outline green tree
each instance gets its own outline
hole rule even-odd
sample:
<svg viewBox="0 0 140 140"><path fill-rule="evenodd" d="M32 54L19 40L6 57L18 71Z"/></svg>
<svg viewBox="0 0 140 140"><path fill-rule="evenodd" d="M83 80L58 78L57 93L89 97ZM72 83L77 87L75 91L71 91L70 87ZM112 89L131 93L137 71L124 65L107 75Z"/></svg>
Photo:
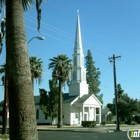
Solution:
<svg viewBox="0 0 140 140"><path fill-rule="evenodd" d="M98 100L103 104L104 103L103 100L103 93L99 95L97 95Z"/></svg>
<svg viewBox="0 0 140 140"><path fill-rule="evenodd" d="M101 103L103 103L103 94L99 95L98 94L100 91L99 87L100 83L99 79L100 77L100 73L101 75L100 69L95 67L95 62L93 60L92 54L90 50L87 51L87 56L85 57L86 61L86 79L89 86L89 94L93 94L98 98Z"/></svg>
<svg viewBox="0 0 140 140"><path fill-rule="evenodd" d="M54 118L58 116L58 97L59 89L57 85L56 87L56 84L52 81L54 80L49 80L49 86L50 90L47 94L47 91L44 89L39 89L40 95L40 107L43 112L45 116L48 116L52 118L52 123L54 119Z"/></svg>
<svg viewBox="0 0 140 140"><path fill-rule="evenodd" d="M43 67L42 63L44 63L40 60L42 59L37 59L37 57L33 56L31 56L30 59L30 64L32 79L32 83L34 87L34 80L38 81L39 85L41 83L42 77Z"/></svg>
<svg viewBox="0 0 140 140"><path fill-rule="evenodd" d="M1 28L0 37L0 55L2 52L3 43L4 39L6 30L5 31L6 27L5 29L6 24L5 20L6 22L6 18L4 16L3 19L2 19L0 24ZM1 13L2 11L2 6L1 8Z"/></svg>
<svg viewBox="0 0 140 140"><path fill-rule="evenodd" d="M118 97L118 111L120 119L124 121L125 119L126 118L129 124L132 118L134 114L135 115L136 115L140 113L140 101L138 99L134 99L129 97L128 94L124 93L124 91L121 86L121 84L119 84L117 85ZM114 115L116 114L115 109L115 99L113 99L113 103L112 104L108 103L110 104L107 104L107 106Z"/></svg>
<svg viewBox="0 0 140 140"><path fill-rule="evenodd" d="M37 59L36 57L32 56L33 57L29 57L30 61L30 65L32 78L32 83L34 86L34 79L38 80L39 84L40 84L42 77L42 66L43 68L42 63L44 63L40 60L42 59ZM3 129L2 133L5 134L6 132L7 119L6 116L7 116L4 112L3 117ZM6 69L6 65L5 62L2 66L1 64L0 74L5 74ZM3 75L2 77L3 85L5 80L5 75ZM5 105L3 109L4 111L5 109ZM4 102L6 102L5 99ZM6 90L4 91L6 92ZM6 95L6 93L4 94Z"/></svg>
<svg viewBox="0 0 140 140"><path fill-rule="evenodd" d="M10 140L28 139L33 140L37 140L38 138L36 125L35 112L34 100L33 93L31 76L29 60L27 46L25 28L24 20L23 15L24 10L28 10L31 6L33 4L34 0L0 0L0 2L1 6L6 5L6 66L6 77L8 80L8 84L9 108L9 112L10 116L9 120L10 134ZM39 31L41 12L40 5L42 1L43 0L36 0L36 7L38 15L38 29Z"/></svg>
<svg viewBox="0 0 140 140"><path fill-rule="evenodd" d="M38 58L34 56L30 56L32 57L29 57L30 63L30 68L31 70L32 82L34 86L34 80L38 81L39 85L41 83L42 77L43 67L42 63L44 63L40 60L42 59L36 59ZM1 65L0 74L5 73L6 68L6 64L4 63L5 64Z"/></svg>
<svg viewBox="0 0 140 140"><path fill-rule="evenodd" d="M4 101L3 110L2 123L2 134L6 134L7 133L6 129L7 130L6 128L7 124L7 119L8 105L7 107L8 98L6 96L6 90L7 92L6 87L5 78L6 80L5 76L6 64L5 63L2 65L0 65L1 66L0 70L0 74L2 74L2 79L1 77L2 83L2 84L4 87Z"/></svg>
<svg viewBox="0 0 140 140"><path fill-rule="evenodd" d="M128 123L130 123L133 117L133 115L138 115L140 112L140 101L137 100L139 99L134 99L129 97L128 94L124 93L118 101L118 109L119 115L124 121L124 118L126 118Z"/></svg>
<svg viewBox="0 0 140 140"><path fill-rule="evenodd" d="M117 90L118 98L121 98L124 93L124 91L121 86L121 84L118 84L117 86Z"/></svg>
<svg viewBox="0 0 140 140"><path fill-rule="evenodd" d="M121 109L120 110L121 106L125 105L125 102L122 100L123 97L126 97L127 95L124 95L124 90L122 89L121 84L119 84L117 85L117 101L118 101L118 106L119 106L118 112L119 112L119 117L124 117L122 115L126 113L123 113L123 114L121 113ZM113 103L109 103L109 104L107 104L107 106L114 115L116 114L116 110L115 110L115 98L113 98ZM122 105L119 104L123 103ZM129 98L129 97L128 97ZM125 108L124 108L125 109ZM123 111L122 111L123 112ZM121 114L122 114L122 115Z"/></svg>
<svg viewBox="0 0 140 140"><path fill-rule="evenodd" d="M50 91L48 92L49 96L49 115L52 119L52 122L54 118L58 116L58 102L59 88L54 82L53 80L49 80L49 85Z"/></svg>
<svg viewBox="0 0 140 140"><path fill-rule="evenodd" d="M0 74L4 74L5 75L6 66L5 62L4 64L0 65L1 69L0 67Z"/></svg>
<svg viewBox="0 0 140 140"><path fill-rule="evenodd" d="M51 63L50 61L49 66L48 68L50 69L51 67L52 71L53 69L52 76L57 83L58 80L59 84L59 96L58 99L59 97L58 101L59 99L58 104L59 102L58 107L58 123L57 127L60 128L62 127L62 87L65 82L69 80L69 72L71 68L72 70L72 66L71 61L73 60L71 60L65 55L59 55L56 57L52 57L54 58L50 59Z"/></svg>
<svg viewBox="0 0 140 140"><path fill-rule="evenodd" d="M40 97L40 99L39 103L40 107L43 112L43 113L46 117L48 115L49 105L48 106L49 99L47 98L49 98L46 90L44 89L39 89Z"/></svg>

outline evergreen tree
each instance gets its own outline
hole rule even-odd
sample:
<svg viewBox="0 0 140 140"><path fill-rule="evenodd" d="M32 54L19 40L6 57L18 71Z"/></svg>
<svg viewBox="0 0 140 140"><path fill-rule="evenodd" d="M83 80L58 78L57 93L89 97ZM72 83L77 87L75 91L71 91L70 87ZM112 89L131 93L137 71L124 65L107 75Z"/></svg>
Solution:
<svg viewBox="0 0 140 140"><path fill-rule="evenodd" d="M42 110L44 115L47 116L48 114L48 102L49 98L48 100L48 94L46 90L42 88L43 89L39 89L40 97L39 105L41 110Z"/></svg>
<svg viewBox="0 0 140 140"><path fill-rule="evenodd" d="M140 100L131 98L132 97L129 97L127 93L124 93L124 90L122 90L121 84L119 84L117 85L118 97L118 110L119 116L121 119L121 120L125 121L126 118L127 120L127 122L130 123L133 117L133 115L138 115L140 112ZM113 103L111 103L107 104L107 106L113 114L114 115L116 114L115 109L115 97L113 100Z"/></svg>
<svg viewBox="0 0 140 140"><path fill-rule="evenodd" d="M99 95L97 95L98 100L103 104L103 93Z"/></svg>
<svg viewBox="0 0 140 140"><path fill-rule="evenodd" d="M40 95L40 100L39 104L41 109L46 117L47 116L48 116L52 118L52 123L54 119L54 118L58 116L58 99L59 89L57 85L56 87L56 84L52 81L54 80L49 80L49 85L50 91L48 92L44 89L39 89Z"/></svg>
<svg viewBox="0 0 140 140"><path fill-rule="evenodd" d="M124 92L124 90L122 90L121 84L118 84L117 86L118 96L119 100L121 98Z"/></svg>
<svg viewBox="0 0 140 140"><path fill-rule="evenodd" d="M58 101L59 89L58 85L56 85L53 79L51 80L49 80L49 85L50 91L48 92L49 94L49 115L52 119L52 122L54 118L58 116Z"/></svg>
<svg viewBox="0 0 140 140"><path fill-rule="evenodd" d="M100 72L99 68L96 68L95 66L95 62L93 60L92 54L90 50L88 50L87 55L85 58L86 60L86 78L87 82L89 85L89 94L95 94L97 97L97 95L100 91L99 87L100 83L99 79L100 77L101 72Z"/></svg>
<svg viewBox="0 0 140 140"><path fill-rule="evenodd" d="M100 77L100 73L101 75L100 69L95 67L95 62L93 60L92 54L90 50L88 50L87 55L85 58L86 60L86 79L89 86L89 94L94 94L103 105L103 94L98 95L98 94L100 91L99 87L100 83L99 79Z"/></svg>

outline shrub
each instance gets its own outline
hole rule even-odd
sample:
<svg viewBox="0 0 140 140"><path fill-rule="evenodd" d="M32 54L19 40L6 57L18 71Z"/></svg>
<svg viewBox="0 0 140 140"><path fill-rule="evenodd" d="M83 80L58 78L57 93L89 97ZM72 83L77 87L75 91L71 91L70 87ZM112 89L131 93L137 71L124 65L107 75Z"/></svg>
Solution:
<svg viewBox="0 0 140 140"><path fill-rule="evenodd" d="M3 140L9 140L9 135L8 134L4 134L0 136L0 139Z"/></svg>
<svg viewBox="0 0 140 140"><path fill-rule="evenodd" d="M101 124L105 125L106 123L106 121L103 121Z"/></svg>
<svg viewBox="0 0 140 140"><path fill-rule="evenodd" d="M125 124L125 121L121 121L118 123L122 124Z"/></svg>
<svg viewBox="0 0 140 140"><path fill-rule="evenodd" d="M102 123L103 125L108 124L116 124L116 121L103 121ZM124 121L120 121L119 124L125 124L125 122Z"/></svg>
<svg viewBox="0 0 140 140"><path fill-rule="evenodd" d="M92 127L96 126L96 121L82 121L82 126L85 127Z"/></svg>
<svg viewBox="0 0 140 140"><path fill-rule="evenodd" d="M138 123L134 121L131 121L130 124L132 125L136 125Z"/></svg>
<svg viewBox="0 0 140 140"><path fill-rule="evenodd" d="M115 122L113 121L105 121L102 123L107 124L115 124Z"/></svg>

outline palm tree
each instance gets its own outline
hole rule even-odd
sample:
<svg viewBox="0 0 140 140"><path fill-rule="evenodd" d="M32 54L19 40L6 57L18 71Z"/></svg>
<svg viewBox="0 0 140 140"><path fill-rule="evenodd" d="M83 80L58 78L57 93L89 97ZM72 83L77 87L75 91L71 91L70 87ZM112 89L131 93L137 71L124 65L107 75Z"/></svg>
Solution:
<svg viewBox="0 0 140 140"><path fill-rule="evenodd" d="M9 101L9 117L10 136L10 140L16 140L23 139L38 140L37 127L36 123L35 110L33 93L31 75L27 46L25 28L24 20L23 15L24 10L28 10L31 6L35 0L0 0L0 6L2 5L6 6L6 77L8 80L8 85L9 93L8 91ZM40 5L42 1L43 0L36 0L36 7L38 15L38 31L40 28L40 22L41 12Z"/></svg>
<svg viewBox="0 0 140 140"><path fill-rule="evenodd" d="M40 60L42 59L36 59L38 58L34 56L30 56L32 57L29 57L30 63L30 68L31 70L32 82L34 86L34 79L38 81L39 85L41 83L42 77L43 67L42 63L44 63ZM6 64L5 63L2 65L0 65L1 66L0 73L1 74L5 73L6 68Z"/></svg>
<svg viewBox="0 0 140 140"><path fill-rule="evenodd" d="M59 55L56 57L52 57L54 58L50 59L51 63L50 61L48 69L49 67L49 69L52 68L53 72L52 71L52 76L55 80L59 82L59 97L58 101L59 99L58 110L58 123L57 127L60 128L62 127L62 87L65 82L69 79L69 73L70 69L72 69L71 60L65 55Z"/></svg>
<svg viewBox="0 0 140 140"><path fill-rule="evenodd" d="M5 74L1 76L3 77L1 79L2 81L2 85L4 85L5 81L5 75L6 67L6 63L5 63L1 65L0 64L1 69L0 67L0 74Z"/></svg>
<svg viewBox="0 0 140 140"><path fill-rule="evenodd" d="M1 66L0 73L0 74L4 74L6 69L6 64L5 63L1 65L0 66Z"/></svg>
<svg viewBox="0 0 140 140"><path fill-rule="evenodd" d="M42 79L43 65L42 66L43 61L42 63L41 59L37 59L37 57L34 56L30 57L30 64L32 79L32 83L34 87L34 79L36 79L40 85Z"/></svg>
<svg viewBox="0 0 140 140"><path fill-rule="evenodd" d="M33 56L28 58L30 59L30 64L32 79L32 83L34 86L34 79L38 80L39 85L41 83L43 66L42 65L43 61L42 63L41 59L37 59L37 57ZM3 118L3 131L2 131L4 135L6 132L7 118L6 116L8 115L5 116ZM2 66L1 64L0 74L1 74L5 73L6 69L6 65L5 62ZM4 81L5 77L6 76L2 76L2 81Z"/></svg>
<svg viewBox="0 0 140 140"><path fill-rule="evenodd" d="M3 121L2 126L2 134L6 134L7 133L6 129L7 123L7 118L8 106L7 102L8 104L8 96L7 95L9 94L6 94L7 90L6 82L4 81L6 80L5 73L6 69L6 65L5 62L2 66L1 64L0 67L1 65L0 74L4 74L1 79L2 81L2 85L5 87L4 90L5 88L4 93L4 101L3 110L3 114L2 121L3 119L2 123Z"/></svg>

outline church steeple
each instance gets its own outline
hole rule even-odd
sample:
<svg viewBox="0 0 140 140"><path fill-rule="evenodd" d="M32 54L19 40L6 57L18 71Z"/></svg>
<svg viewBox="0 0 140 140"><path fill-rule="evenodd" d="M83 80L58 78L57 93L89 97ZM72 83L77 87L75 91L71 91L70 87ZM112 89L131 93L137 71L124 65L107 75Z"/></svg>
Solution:
<svg viewBox="0 0 140 140"><path fill-rule="evenodd" d="M73 48L78 49L82 49L82 40L81 35L80 22L79 12L77 9L77 23L76 28L75 41L75 47Z"/></svg>
<svg viewBox="0 0 140 140"><path fill-rule="evenodd" d="M81 96L85 94L88 94L88 85L86 81L86 69L84 67L84 57L82 43L81 31L80 24L80 20L79 13L78 11L77 16L76 30L75 39L74 49L73 58L73 70L71 72L71 76L69 88L69 93L70 97L72 95L79 95Z"/></svg>

